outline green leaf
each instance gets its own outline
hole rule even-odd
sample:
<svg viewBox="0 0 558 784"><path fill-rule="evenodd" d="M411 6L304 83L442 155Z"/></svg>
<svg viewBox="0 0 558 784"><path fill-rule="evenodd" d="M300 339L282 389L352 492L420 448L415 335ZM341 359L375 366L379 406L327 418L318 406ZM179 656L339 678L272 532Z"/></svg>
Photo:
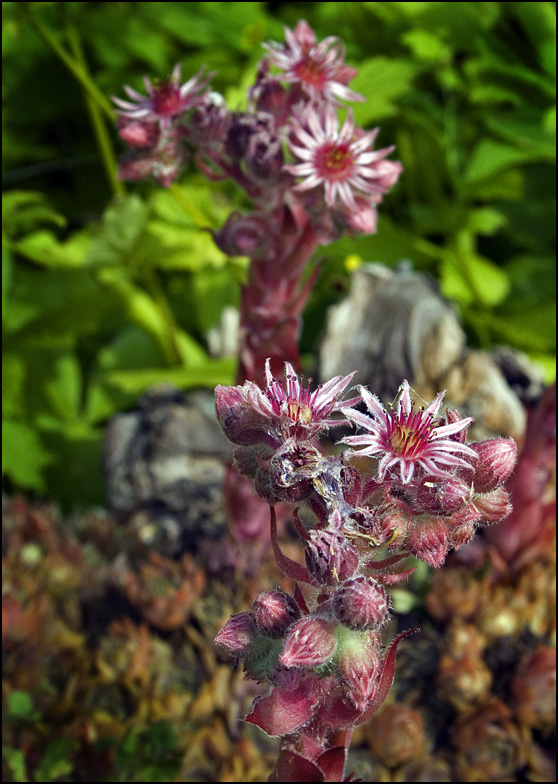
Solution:
<svg viewBox="0 0 558 784"><path fill-rule="evenodd" d="M30 695L27 692L19 690L14 690L9 696L7 705L9 718L24 720L35 718L39 715L34 709L33 702Z"/></svg>
<svg viewBox="0 0 558 784"><path fill-rule="evenodd" d="M487 322L497 341L508 344L529 352L550 353L556 351L556 310L554 302L548 302L533 308L523 308L520 303L511 305L507 302L505 308L499 309L497 313L487 315Z"/></svg>
<svg viewBox="0 0 558 784"><path fill-rule="evenodd" d="M556 157L556 143L555 134L545 131L543 121L540 110L521 109L512 113L495 111L486 114L484 121L487 128L496 136L512 144L520 150L530 153L532 161L540 160L555 161Z"/></svg>
<svg viewBox="0 0 558 784"><path fill-rule="evenodd" d="M397 112L396 100L411 89L414 78L420 71L419 66L410 60L404 59L392 59L381 55L367 60L360 65L358 76L351 83L351 88L362 94L367 98L367 102L355 104L353 108L356 122L361 125L365 125L393 115Z"/></svg>
<svg viewBox="0 0 558 784"><path fill-rule="evenodd" d="M118 197L109 206L103 216L102 222L93 238L89 251L86 257L86 264L94 266L105 266L125 264L131 264L137 255L141 255L140 239L144 230L150 208L136 195L125 197Z"/></svg>
<svg viewBox="0 0 558 784"><path fill-rule="evenodd" d="M66 737L61 737L50 742L47 746L43 756L35 772L34 777L35 781L40 782L51 782L71 773L73 769L73 763L69 758L72 752L76 751L79 745L75 739Z"/></svg>
<svg viewBox="0 0 558 784"><path fill-rule="evenodd" d="M470 210L467 216L466 227L474 234L491 236L507 225L507 218L501 211L491 207L481 207Z"/></svg>
<svg viewBox="0 0 558 784"><path fill-rule="evenodd" d="M66 219L47 204L45 196L41 193L15 190L2 194L2 226L7 235L12 238L29 233L39 226L45 224L52 224L63 229L67 223Z"/></svg>
<svg viewBox="0 0 558 784"><path fill-rule="evenodd" d="M166 300L161 303L143 289L134 283L122 270L105 268L99 276L103 283L119 299L128 319L151 335L159 344L169 364L178 361L196 363L205 357L203 350L191 339L186 336L169 320L169 316L166 310Z"/></svg>
<svg viewBox="0 0 558 784"><path fill-rule="evenodd" d="M549 354L529 351L529 357L540 369L543 375L544 382L548 385L551 385L556 379L556 353Z"/></svg>
<svg viewBox="0 0 558 784"><path fill-rule="evenodd" d="M506 266L506 270L514 290L514 299L521 303L522 307L534 308L546 301L555 301L556 295L556 259L552 256L546 256L530 254L520 254L509 261Z"/></svg>
<svg viewBox="0 0 558 784"><path fill-rule="evenodd" d="M19 351L15 352L4 350L2 354L2 410L5 417L16 419L23 419L28 411L25 402L25 384L27 377L28 368L23 357Z"/></svg>
<svg viewBox="0 0 558 784"><path fill-rule="evenodd" d="M46 488L43 475L45 466L52 462L52 458L44 447L36 432L26 423L2 418L2 472L12 480L16 486L44 492Z"/></svg>
<svg viewBox="0 0 558 784"><path fill-rule="evenodd" d="M104 376L105 382L129 394L140 396L151 385L163 383L171 384L181 389L202 388L212 388L218 384L229 385L233 383L236 367L236 360L228 359L208 360L205 364L191 369L187 368L151 369L131 371L112 371Z"/></svg>
<svg viewBox="0 0 558 784"><path fill-rule="evenodd" d="M470 188L471 195L476 199L487 202L499 200L518 202L523 201L525 192L525 175L523 171L518 168L503 170L482 180L476 182Z"/></svg>
<svg viewBox="0 0 558 784"><path fill-rule="evenodd" d="M170 225L161 221L150 221L148 227L150 232L156 236L165 252L154 260L154 265L161 269L170 270L200 270L207 266L216 267L224 267L228 262L228 257L216 246L209 232L202 232L198 229L186 228Z"/></svg>
<svg viewBox="0 0 558 784"><path fill-rule="evenodd" d="M86 269L53 269L33 268L27 265L15 264L13 271L13 280L4 325L7 332L16 333L26 328L43 337L46 342L66 338L69 343L74 342L79 335L94 333L105 326L108 320L121 318L116 299L100 286Z"/></svg>
<svg viewBox="0 0 558 784"><path fill-rule="evenodd" d="M13 265L14 263L13 256L7 244L3 240L2 245L2 323L4 324L6 312L6 308L10 300L8 299L12 288L13 270Z"/></svg>
<svg viewBox="0 0 558 784"><path fill-rule="evenodd" d="M490 108L500 104L517 107L522 105L523 97L515 90L497 84L481 82L470 86L468 96L472 103Z"/></svg>
<svg viewBox="0 0 558 784"><path fill-rule="evenodd" d="M2 745L2 756L12 776L14 781L25 783L29 782L27 775L27 769L25 755L21 749L16 749Z"/></svg>
<svg viewBox="0 0 558 784"><path fill-rule="evenodd" d="M99 351L97 355L97 369L102 372L114 370L132 370L153 367L165 367L165 358L156 341L148 334L134 325L128 325L121 330L105 345Z"/></svg>
<svg viewBox="0 0 558 784"><path fill-rule="evenodd" d="M551 75L556 76L556 4L551 2L524 2L515 4L514 11L519 17L534 47L538 53L540 65Z"/></svg>
<svg viewBox="0 0 558 784"><path fill-rule="evenodd" d="M49 492L49 496L60 504L65 512L75 508L76 503L80 508L105 504L105 487L102 474L102 455L103 433L102 428L92 428L83 422L67 423L53 420L49 423L45 422L40 432L41 438L52 455L56 455L56 460L50 463L44 470L45 479Z"/></svg>
<svg viewBox="0 0 558 784"><path fill-rule="evenodd" d="M60 242L50 231L41 230L29 234L20 240L13 243L13 249L22 256L41 265L54 268L75 267L82 267L90 244L90 237L84 232L77 232L65 242Z"/></svg>
<svg viewBox="0 0 558 784"><path fill-rule="evenodd" d="M80 364L74 352L65 345L56 345L38 335L36 338L18 342L5 351L6 356L3 368L8 374L3 387L3 399L6 405L6 410L14 415L23 411L27 418L32 418L36 424L44 415L69 422L79 419L80 414L82 390L82 374Z"/></svg>
<svg viewBox="0 0 558 784"><path fill-rule="evenodd" d="M82 390L82 376L81 369L78 359L72 352L64 351L56 351L51 353L51 373L44 378L44 394L50 409L57 418L64 421L73 421L79 419L80 413Z"/></svg>
<svg viewBox="0 0 558 784"><path fill-rule="evenodd" d="M441 291L444 296L468 304L478 303L483 306L492 307L502 302L510 292L510 282L506 272L485 258L471 252L466 256L458 260L456 256L449 251L443 251L442 255L441 276Z"/></svg>
<svg viewBox="0 0 558 784"><path fill-rule="evenodd" d="M524 163L532 161L535 157L531 151L519 149L502 143L486 137L480 141L471 154L465 174L466 182L471 185L489 178L503 171Z"/></svg>
<svg viewBox="0 0 558 784"><path fill-rule="evenodd" d="M439 35L429 30L417 28L413 28L404 33L401 37L401 41L409 48L417 59L433 64L450 62L452 55L451 47L444 42Z"/></svg>

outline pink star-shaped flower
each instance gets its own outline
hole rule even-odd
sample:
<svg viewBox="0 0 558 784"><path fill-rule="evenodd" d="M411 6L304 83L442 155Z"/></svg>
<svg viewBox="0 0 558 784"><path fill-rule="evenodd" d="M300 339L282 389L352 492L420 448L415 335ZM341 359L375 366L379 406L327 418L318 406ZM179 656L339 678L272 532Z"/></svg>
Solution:
<svg viewBox="0 0 558 784"><path fill-rule="evenodd" d="M339 201L351 210L360 211L354 193L375 196L385 193L397 180L402 170L401 163L384 160L393 150L393 146L374 151L372 147L379 129L368 132L356 130L351 110L340 130L336 110L330 106L320 111L309 105L293 123L293 135L288 144L291 151L299 162L284 168L294 176L305 178L293 190L304 191L323 185L327 207L334 207Z"/></svg>
<svg viewBox="0 0 558 784"><path fill-rule="evenodd" d="M404 380L394 404L386 410L377 397L360 385L359 391L372 417L351 409L341 408L342 413L353 422L368 431L366 434L346 437L342 441L352 446L365 447L357 452L358 456L380 457L378 473L381 482L388 474L393 477L392 469L398 465L403 484L410 483L418 469L432 476L447 477L458 467L471 467L471 463L462 456L476 459L476 453L468 446L450 438L466 429L473 419L469 417L444 425L444 419L437 418L445 392L440 393L427 408L415 410L408 381Z"/></svg>

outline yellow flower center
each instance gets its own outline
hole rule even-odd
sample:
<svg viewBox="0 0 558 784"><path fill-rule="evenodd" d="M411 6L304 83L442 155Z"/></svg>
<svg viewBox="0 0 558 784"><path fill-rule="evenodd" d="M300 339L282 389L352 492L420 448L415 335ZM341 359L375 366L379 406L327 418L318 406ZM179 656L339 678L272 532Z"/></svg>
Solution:
<svg viewBox="0 0 558 784"><path fill-rule="evenodd" d="M296 400L290 399L287 402L287 409L289 418L295 422L299 422L302 424L309 424L312 420L312 409L306 404Z"/></svg>
<svg viewBox="0 0 558 784"><path fill-rule="evenodd" d="M394 423L394 428L390 438L391 445L394 451L404 457L411 457L416 454L417 450L420 449L426 436L425 433L419 432L408 426L398 423Z"/></svg>

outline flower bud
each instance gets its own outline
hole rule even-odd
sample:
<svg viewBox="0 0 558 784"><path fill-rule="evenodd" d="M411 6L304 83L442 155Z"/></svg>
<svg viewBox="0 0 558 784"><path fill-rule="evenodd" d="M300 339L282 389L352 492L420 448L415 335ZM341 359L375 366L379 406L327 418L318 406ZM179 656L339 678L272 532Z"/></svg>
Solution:
<svg viewBox="0 0 558 784"><path fill-rule="evenodd" d="M312 616L299 620L289 630L286 637L283 651L279 659L280 663L286 667L317 667L330 660L336 648L337 640L331 624L323 618Z"/></svg>
<svg viewBox="0 0 558 784"><path fill-rule="evenodd" d="M381 660L377 648L372 641L362 639L359 635L342 639L340 643L340 649L338 665L346 688L345 696L358 710L363 711L367 708L370 702L376 694L381 667Z"/></svg>
<svg viewBox="0 0 558 784"><path fill-rule="evenodd" d="M159 127L157 123L138 120L131 120L128 118L120 116L117 121L118 133L128 146L135 149L141 149L152 148L156 145L159 138Z"/></svg>
<svg viewBox="0 0 558 784"><path fill-rule="evenodd" d="M425 521L421 520L416 523L411 525L409 529L409 551L417 557L425 561L430 565L436 568L440 566L444 563L447 552L450 546L450 536L448 526L439 520L431 518Z"/></svg>
<svg viewBox="0 0 558 784"><path fill-rule="evenodd" d="M389 612L389 598L386 590L371 579L362 577L344 582L335 593L332 599L332 604L337 618L346 627L357 630L371 629L380 625L387 619Z"/></svg>
<svg viewBox="0 0 558 784"><path fill-rule="evenodd" d="M489 524L499 522L510 514L513 508L510 499L509 495L503 487L501 485L491 492L486 494L480 495L475 499L475 505L480 513L484 521Z"/></svg>
<svg viewBox="0 0 558 784"><path fill-rule="evenodd" d="M119 179L135 181L141 180L151 176L163 187L169 187L178 177L181 171L187 163L188 157L188 152L175 131L172 129L160 135L155 145L138 151L131 152L123 156L119 163L118 173Z"/></svg>
<svg viewBox="0 0 558 784"><path fill-rule="evenodd" d="M250 113L235 113L230 116L228 129L225 141L225 148L227 153L233 161L241 161L247 153L250 140L252 136L261 131L273 132L274 126L274 122L272 116L264 112L260 112L255 115Z"/></svg>
<svg viewBox="0 0 558 784"><path fill-rule="evenodd" d="M453 549L457 551L472 539L476 531L476 526L470 522L458 526L451 531L451 542Z"/></svg>
<svg viewBox="0 0 558 784"><path fill-rule="evenodd" d="M263 132L253 135L249 142L245 162L246 168L249 175L258 182L262 184L272 184L277 181L281 174L284 161L283 151L279 137Z"/></svg>
<svg viewBox="0 0 558 784"><path fill-rule="evenodd" d="M409 514L404 511L393 504L378 509L378 513L375 515L374 528L374 535L379 546L388 542L390 546L397 547L402 543L405 537L409 523Z"/></svg>
<svg viewBox="0 0 558 784"><path fill-rule="evenodd" d="M254 101L257 110L272 114L276 117L280 117L286 107L288 95L285 89L278 78L268 76L264 79L261 79L252 91L251 96Z"/></svg>
<svg viewBox="0 0 558 784"><path fill-rule="evenodd" d="M492 491L499 485L506 481L513 471L517 458L517 443L511 438L496 438L470 444L479 457L475 468L474 481L475 491L482 493Z"/></svg>
<svg viewBox="0 0 558 784"><path fill-rule="evenodd" d="M242 387L217 385L215 391L216 416L227 438L234 444L245 446L251 446L257 444L268 444L272 446L277 445L269 433L269 418L256 409L255 403L250 396L250 381Z"/></svg>
<svg viewBox="0 0 558 784"><path fill-rule="evenodd" d="M219 632L215 639L215 643L236 656L245 656L248 652L257 631L255 623L250 613L244 612L232 616L231 618Z"/></svg>
<svg viewBox="0 0 558 784"><path fill-rule="evenodd" d="M445 522L452 527L459 527L465 525L473 525L477 523L481 520L481 515L475 504L471 502L459 510L449 517L445 518Z"/></svg>
<svg viewBox="0 0 558 784"><path fill-rule="evenodd" d="M353 576L358 568L359 562L358 552L354 546L348 542L342 534L328 530L310 531L310 540L305 549L305 558L308 569L317 582L322 585L336 585Z"/></svg>
<svg viewBox="0 0 558 784"><path fill-rule="evenodd" d="M421 508L426 512L435 515L450 515L464 507L471 494L471 489L456 478L445 481L435 477L425 477L421 481L417 489L417 500Z"/></svg>
<svg viewBox="0 0 558 784"><path fill-rule="evenodd" d="M375 185L378 183L378 187L384 192L390 189L398 180L403 170L402 164L398 161L394 161L386 159L383 159L376 162L374 169L378 176L374 181Z"/></svg>
<svg viewBox="0 0 558 784"><path fill-rule="evenodd" d="M261 258L269 250L269 227L265 220L255 215L243 216L238 213L232 213L222 228L213 234L214 241L223 252L231 256L248 256L252 258Z"/></svg>
<svg viewBox="0 0 558 784"><path fill-rule="evenodd" d="M377 214L376 207L372 198L355 197L355 208L343 210L343 218L348 230L357 234L375 234L377 225Z"/></svg>
<svg viewBox="0 0 558 784"><path fill-rule="evenodd" d="M219 93L210 92L204 103L197 107L192 114L188 122L186 136L193 144L200 147L206 147L221 143L228 129L229 116L223 98Z"/></svg>
<svg viewBox="0 0 558 784"><path fill-rule="evenodd" d="M264 592L260 594L252 606L252 614L260 631L272 637L282 637L289 626L301 617L301 611L293 597L278 588L277 590Z"/></svg>

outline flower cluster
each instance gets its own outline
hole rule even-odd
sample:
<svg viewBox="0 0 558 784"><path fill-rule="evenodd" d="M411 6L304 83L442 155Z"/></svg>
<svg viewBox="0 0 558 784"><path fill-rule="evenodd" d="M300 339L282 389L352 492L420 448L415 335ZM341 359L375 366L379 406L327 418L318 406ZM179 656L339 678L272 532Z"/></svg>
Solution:
<svg viewBox="0 0 558 784"><path fill-rule="evenodd" d="M375 232L375 207L381 197L396 181L401 171L401 164L385 159L394 147L376 151L372 149L378 130L366 132L356 128L351 113L340 130L337 115L340 101L363 101L363 97L346 85L358 72L344 63L344 48L334 36L319 42L306 22L300 21L294 30L285 29L286 42L265 44L267 54L261 61L256 82L249 90L249 112L228 112L221 96L208 88L210 77L203 70L181 85L181 66L176 66L169 78L157 84L145 79L146 97L127 85L125 89L129 100L113 98L118 110L119 134L132 150L121 163L120 177L134 180L152 176L165 187L176 180L193 150L200 170L210 178L232 178L243 188L254 202L259 214L269 212L271 206L293 206L313 214L323 240L329 242L334 223L338 234L344 229L358 233ZM325 206L331 228L326 229L326 221L317 219ZM288 153L292 155L292 162L286 159Z"/></svg>
<svg viewBox="0 0 558 784"><path fill-rule="evenodd" d="M119 177L137 181L151 176L165 188L174 183L191 159L207 180L233 180L244 192L252 206L248 213L233 212L213 237L220 250L231 256L248 256L252 264L240 304L239 380L263 381L261 370L268 356L276 373L284 359L297 366L301 314L318 272L304 273L319 244L325 245L347 233L354 236L376 232L377 207L386 192L396 183L403 167L387 157L395 148L373 149L378 130L366 131L356 126L351 110L341 125L338 116L342 101L361 101L365 99L347 86L358 71L344 63L344 48L335 36L319 42L306 21L300 21L293 30L285 28L285 43L264 44L266 52L259 65L255 82L248 90L248 111L229 111L222 96L210 90L210 75L204 69L182 84L180 66L176 66L169 78L157 84L145 78L146 96L126 86L127 100L115 98L118 131L130 149L120 162Z"/></svg>
<svg viewBox="0 0 558 784"><path fill-rule="evenodd" d="M235 459L241 473L253 480L257 492L271 507L271 541L278 565L289 576L314 588L316 604L310 607L298 587L293 597L280 590L262 593L249 611L234 616L217 635L216 642L244 662L248 675L270 684L271 692L258 700L247 719L271 735L286 736L275 774L280 781L287 769L301 772L307 762L316 767L315 775L327 775L329 735L365 721L385 699L393 679L395 655L401 634L384 653L379 632L390 618L389 586L409 576L414 569L400 562L412 554L437 568L444 563L448 551L469 542L478 526L498 522L512 510L504 484L516 462L516 446L512 439L496 439L466 444L466 432L472 420L450 409L441 417L442 393L429 405L418 407L408 382L404 381L393 404L385 409L377 398L360 385L357 397L342 400L354 374L335 378L313 391L296 376L291 365L286 362L284 382L273 377L268 361L265 372L267 384L263 390L251 381L236 387L216 387L216 413L226 435L236 446ZM304 565L287 557L279 547L274 507L277 502L295 503L294 524L304 543ZM339 456L323 456L316 438L333 427L353 423L365 432L340 439L351 447ZM379 461L374 471L363 474L351 463L354 456ZM369 414L359 411L356 404L364 404ZM383 552L382 557L373 557L374 550Z"/></svg>

